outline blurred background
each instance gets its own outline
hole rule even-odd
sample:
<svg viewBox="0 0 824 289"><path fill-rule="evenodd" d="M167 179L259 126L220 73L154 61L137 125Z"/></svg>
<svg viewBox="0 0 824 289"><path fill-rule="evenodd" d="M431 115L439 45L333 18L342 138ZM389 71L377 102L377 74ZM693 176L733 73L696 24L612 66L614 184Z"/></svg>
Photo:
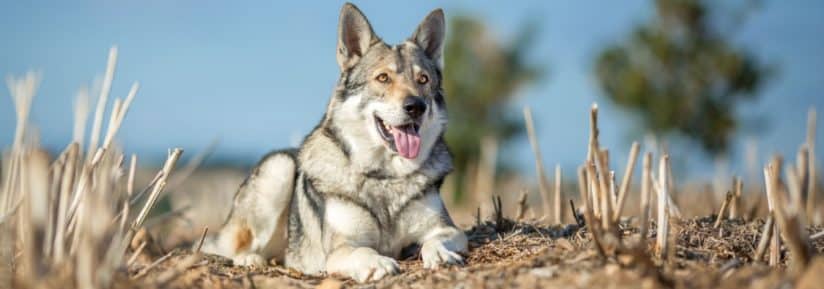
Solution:
<svg viewBox="0 0 824 289"><path fill-rule="evenodd" d="M680 182L705 182L727 188L732 175L744 175L756 182L763 164L774 151L792 157L805 136L808 109L824 109L823 39L820 35L824 22L824 1L722 1L674 0L589 1L415 1L404 3L382 1L356 2L383 40L394 44L406 38L428 12L441 6L448 17L445 56L445 87L450 114L447 140L455 156L456 170L444 191L449 206L471 208L493 193L514 195L522 191L536 191L535 159L525 132L522 110L528 105L533 113L543 161L549 172L558 163L572 188L575 168L585 159L589 126L588 113L593 101L600 106L601 142L613 150L611 162L622 169L632 141L640 141L643 151L669 150ZM158 166L171 146L185 148L184 161L201 156L206 160L168 198L166 207L188 209L207 200L226 204L251 165L269 150L297 145L321 117L339 74L334 52L340 0L311 3L265 1L4 1L0 2L0 75L19 75L33 69L43 78L30 116L43 145L56 153L72 140L73 108L80 90L96 97L109 46L119 46L119 60L111 96L123 98L134 80L142 86L121 130L119 141L125 152L139 154L141 167ZM0 96L0 146L7 147L12 140L15 123L13 106L6 90ZM218 223L223 215L214 212L210 222ZM818 133L816 143L824 143L824 134Z"/></svg>

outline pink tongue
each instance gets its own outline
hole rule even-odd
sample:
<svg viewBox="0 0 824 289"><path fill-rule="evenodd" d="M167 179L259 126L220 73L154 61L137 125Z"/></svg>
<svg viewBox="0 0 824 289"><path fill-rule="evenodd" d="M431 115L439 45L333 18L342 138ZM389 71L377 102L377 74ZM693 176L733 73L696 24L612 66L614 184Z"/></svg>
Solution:
<svg viewBox="0 0 824 289"><path fill-rule="evenodd" d="M418 156L420 147L420 136L414 130L411 124L403 127L396 127L393 131L393 135L397 151L402 156L408 159L414 159Z"/></svg>

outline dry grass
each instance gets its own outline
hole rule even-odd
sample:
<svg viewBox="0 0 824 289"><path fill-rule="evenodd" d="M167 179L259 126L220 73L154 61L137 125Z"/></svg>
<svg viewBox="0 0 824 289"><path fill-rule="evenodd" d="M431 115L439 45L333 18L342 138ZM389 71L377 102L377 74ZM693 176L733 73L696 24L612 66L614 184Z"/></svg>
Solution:
<svg viewBox="0 0 824 289"><path fill-rule="evenodd" d="M166 181L182 151L178 149L173 150L156 180L146 187L147 201L140 204L140 195L133 196L135 165L134 156L126 174L123 155L113 142L139 87L135 82L125 99L117 98L113 101L105 133L101 136L106 108L117 57L117 48L111 48L104 80L95 112L88 150L83 151L79 142L73 142L54 160L40 147L29 129L28 115L39 81L39 76L31 73L22 78L9 77L7 81L17 113L17 126L12 148L4 155L0 210L0 287L33 288L65 287L69 284L81 288L107 288L116 283L132 238L141 227L165 186ZM82 140L88 108L86 100L80 100L76 108L74 132L74 140ZM133 206L140 209L133 215Z"/></svg>
<svg viewBox="0 0 824 289"><path fill-rule="evenodd" d="M617 252L612 258L601 258L593 246L591 233L577 225L557 226L545 226L533 221L519 222L508 219L492 219L476 225L466 231L470 241L470 253L466 256L467 266L430 270L422 269L420 260L412 253L409 258L401 262L402 274L363 285L337 276L311 276L276 265L263 268L234 267L229 259L213 255L201 256L188 250L177 249L164 256L146 257L144 261L130 266L118 286L148 288L312 288L322 284L358 288L537 288L586 288L610 286L615 288L772 288L801 281L786 273L785 268L791 256L787 250L781 250L782 259L778 268L772 268L751 258L758 242L763 221L723 220L719 229L713 228L716 216L685 220L673 226L674 250L671 262L664 264L641 248ZM653 248L654 235L641 239L635 226L621 223L619 233L624 239L637 241L644 248ZM809 243L819 253L824 252L824 240ZM815 262L819 267L823 261L820 256ZM820 269L810 267L808 274ZM816 275L808 276L801 278L820 278ZM167 276L172 273L176 277L171 280ZM822 228L810 228L811 232Z"/></svg>

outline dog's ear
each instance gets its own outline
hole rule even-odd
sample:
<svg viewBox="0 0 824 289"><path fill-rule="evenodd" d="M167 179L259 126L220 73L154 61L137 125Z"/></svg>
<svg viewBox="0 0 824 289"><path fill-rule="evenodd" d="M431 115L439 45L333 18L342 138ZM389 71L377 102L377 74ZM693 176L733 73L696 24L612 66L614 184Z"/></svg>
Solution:
<svg viewBox="0 0 824 289"><path fill-rule="evenodd" d="M370 24L361 11L354 5L350 3L346 3L342 8L340 13L338 29L337 56L337 60L341 70L345 70L355 64L377 38L374 33Z"/></svg>
<svg viewBox="0 0 824 289"><path fill-rule="evenodd" d="M412 37L413 41L424 50L425 54L439 63L441 63L441 59L445 33L445 23L443 9L436 9L428 14L425 18L419 25Z"/></svg>

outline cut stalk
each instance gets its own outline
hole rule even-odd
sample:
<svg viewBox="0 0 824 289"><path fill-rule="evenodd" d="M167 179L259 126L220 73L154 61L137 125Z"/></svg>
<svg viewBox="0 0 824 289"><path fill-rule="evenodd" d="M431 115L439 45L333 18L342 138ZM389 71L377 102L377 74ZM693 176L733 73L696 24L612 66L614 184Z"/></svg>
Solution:
<svg viewBox="0 0 824 289"><path fill-rule="evenodd" d="M208 232L208 227L204 227L203 231L200 238L199 239L198 245L196 247L195 253L200 253L202 247Z"/></svg>
<svg viewBox="0 0 824 289"><path fill-rule="evenodd" d="M753 261L761 261L768 246L772 237L772 235L774 224L774 218L772 214L770 214L767 219L763 227L756 250L754 252L753 257Z"/></svg>
<svg viewBox="0 0 824 289"><path fill-rule="evenodd" d="M643 160L642 169L641 192L640 206L639 206L641 215L639 232L642 240L646 239L649 225L649 208L651 179L650 177L652 173L652 154L648 152L644 155Z"/></svg>
<svg viewBox="0 0 824 289"><path fill-rule="evenodd" d="M517 203L518 205L515 219L517 220L521 220L525 217L528 210L527 195L526 191L522 191L519 198Z"/></svg>
<svg viewBox="0 0 824 289"><path fill-rule="evenodd" d="M66 232L68 220L69 202L72 190L75 184L75 175L80 152L79 144L73 142L69 147L60 184L58 199L58 206L56 222L55 235L53 246L54 257L52 265L56 265L62 262L65 255Z"/></svg>
<svg viewBox="0 0 824 289"><path fill-rule="evenodd" d="M790 192L792 197L792 202L800 214L802 219L807 220L806 216L808 211L805 206L805 204L809 198L807 186L809 185L809 162L811 161L809 158L809 149L807 148L807 144L802 144L799 149L796 156L796 164L795 168L788 167L786 171L788 183L792 182L794 187ZM793 174L792 181L791 178L790 174ZM810 211L811 215L814 212Z"/></svg>
<svg viewBox="0 0 824 289"><path fill-rule="evenodd" d="M590 114L590 133L588 146L587 159L585 160L594 162L596 159L596 155L599 149L598 134L599 134L597 122L598 118L598 107L597 103L593 103L591 107Z"/></svg>
<svg viewBox="0 0 824 289"><path fill-rule="evenodd" d="M719 228L721 224L728 207L732 201L733 197L733 193L729 191L727 191L727 192L721 206L716 218L716 220L713 227L717 229L718 228Z"/></svg>
<svg viewBox="0 0 824 289"><path fill-rule="evenodd" d="M789 183L789 188L782 186L779 173L781 170L781 160L778 156L773 159L773 165L770 172L773 202L775 206L776 222L791 254L789 270L792 275L797 276L806 271L806 268L812 257L811 250L807 242L808 238L799 214L800 208L799 203L792 204L792 199L798 198L799 192L798 193L797 179L794 174L792 169L787 170ZM793 196L789 201L786 195L788 189Z"/></svg>
<svg viewBox="0 0 824 289"><path fill-rule="evenodd" d="M162 174L159 180L153 188L146 203L133 222L131 227L132 231L136 231L143 223L148 215L149 210L153 207L164 187L167 179L179 158L182 153L182 149L175 148L168 157L162 169ZM128 242L131 240L125 240Z"/></svg>
<svg viewBox="0 0 824 289"><path fill-rule="evenodd" d="M586 175L587 171L585 166L579 166L577 170L580 203L582 204L582 208L586 209L586 208L590 207L589 201L588 181ZM573 217L577 217L576 212L573 212Z"/></svg>
<svg viewBox="0 0 824 289"><path fill-rule="evenodd" d="M541 197L544 207L544 216L548 217L551 209L549 191L548 185L545 178L544 167L537 137L532 116L531 110L528 106L523 108L523 112L529 140L535 157L536 172L538 181L538 185Z"/></svg>
<svg viewBox="0 0 824 289"><path fill-rule="evenodd" d="M133 196L134 190L134 183L136 171L137 161L137 156L134 154L132 154L130 159L130 163L128 176L127 181L127 200L131 197Z"/></svg>
<svg viewBox="0 0 824 289"><path fill-rule="evenodd" d="M603 221L605 224L605 229L611 229L613 226L613 222L614 222L612 217L613 213L612 206L614 204L613 199L610 199L605 207L608 209L604 211L603 216ZM608 196L615 196L616 192L615 185L615 171L609 171L607 182L608 184Z"/></svg>
<svg viewBox="0 0 824 289"><path fill-rule="evenodd" d="M670 217L680 218L680 211L674 201L671 195L667 195L666 200L668 212ZM661 196L663 190L660 186L659 178L655 177L655 175L651 175L651 179L652 179L651 183L654 184L650 187L655 191L655 195L659 197Z"/></svg>
<svg viewBox="0 0 824 289"><path fill-rule="evenodd" d="M89 146L87 152L93 152L97 151L98 142L99 142L103 119L107 101L109 96L116 66L118 51L117 47L115 46L111 48L110 47L106 70L103 81L94 116L90 138Z"/></svg>
<svg viewBox="0 0 824 289"><path fill-rule="evenodd" d="M607 157L606 155L602 150L596 158L597 162L596 161L597 174L598 196L600 200L600 203L602 227L604 230L609 231L611 226L611 204L612 202L610 197L611 193L609 181L609 169L607 166Z"/></svg>
<svg viewBox="0 0 824 289"><path fill-rule="evenodd" d="M88 89L84 87L78 91L77 96L75 100L74 113L73 142L77 143L82 147L85 136L85 131L88 118L90 102L89 98L90 98Z"/></svg>
<svg viewBox="0 0 824 289"><path fill-rule="evenodd" d="M632 145L623 178L620 187L618 194L618 199L615 205L615 213L613 218L617 222L620 218L627 195L631 184L632 178L636 163L638 152L639 154L640 146L636 140Z"/></svg>
<svg viewBox="0 0 824 289"><path fill-rule="evenodd" d="M660 160L659 165L659 178L660 182L658 186L659 188L657 218L657 249L659 257L663 260L667 260L668 247L668 242L667 242L669 230L669 216L667 208L668 192L668 177L669 155L663 155Z"/></svg>
<svg viewBox="0 0 824 289"><path fill-rule="evenodd" d="M818 178L817 171L815 149L816 127L817 116L816 109L811 107L808 113L806 146L808 150L807 160L808 158L808 176L806 188L806 207L807 217L811 220L816 220L816 204L817 182Z"/></svg>
<svg viewBox="0 0 824 289"><path fill-rule="evenodd" d="M778 226L777 222L773 222L771 231L772 231L770 242L770 252L768 264L773 267L777 265L779 261L780 249L780 242ZM765 182L765 192L767 196L768 209L770 216L776 217L776 214L774 210L773 195L774 194L773 190L774 188L772 184L773 182L771 170L772 165L767 165L763 170Z"/></svg>
<svg viewBox="0 0 824 289"><path fill-rule="evenodd" d="M729 220L735 219L740 217L739 214L742 199L743 183L741 177L735 177L733 181L734 187L734 194L732 200L730 204L729 213Z"/></svg>
<svg viewBox="0 0 824 289"><path fill-rule="evenodd" d="M768 265L772 267L776 267L780 261L780 249L781 243L778 224L774 222L773 224L771 240L770 241L770 252Z"/></svg>
<svg viewBox="0 0 824 289"><path fill-rule="evenodd" d="M557 164L555 170L554 196L554 202L555 208L554 206L555 224L563 224L562 215L562 200L561 202L562 173L560 164Z"/></svg>
<svg viewBox="0 0 824 289"><path fill-rule="evenodd" d="M129 267L134 263L145 248L146 247L148 243L144 240L134 251L131 256L126 262L126 266Z"/></svg>
<svg viewBox="0 0 824 289"><path fill-rule="evenodd" d="M587 162L586 167L586 178L588 182L589 202L591 203L586 206L592 210L594 218L598 219L600 216L600 194L600 186L596 183L598 183L596 171L595 166L593 162Z"/></svg>
<svg viewBox="0 0 824 289"><path fill-rule="evenodd" d="M587 229L592 236L597 252L602 258L606 258L606 252L603 247L600 234L601 231L594 216L592 207L588 204L587 200L588 196L586 190L581 190L581 197L584 204L582 208ZM594 174L594 164L588 162L586 166L586 171L582 166L578 171L579 183L585 183L587 180L592 178L588 174ZM590 186L590 190L594 187Z"/></svg>
<svg viewBox="0 0 824 289"><path fill-rule="evenodd" d="M789 199L785 203L783 208L784 212L787 216L795 216L802 215L804 208L802 203L804 198L800 195L802 190L799 186L801 182L801 178L797 175L796 170L789 166L785 168L786 187L785 189L789 195Z"/></svg>

